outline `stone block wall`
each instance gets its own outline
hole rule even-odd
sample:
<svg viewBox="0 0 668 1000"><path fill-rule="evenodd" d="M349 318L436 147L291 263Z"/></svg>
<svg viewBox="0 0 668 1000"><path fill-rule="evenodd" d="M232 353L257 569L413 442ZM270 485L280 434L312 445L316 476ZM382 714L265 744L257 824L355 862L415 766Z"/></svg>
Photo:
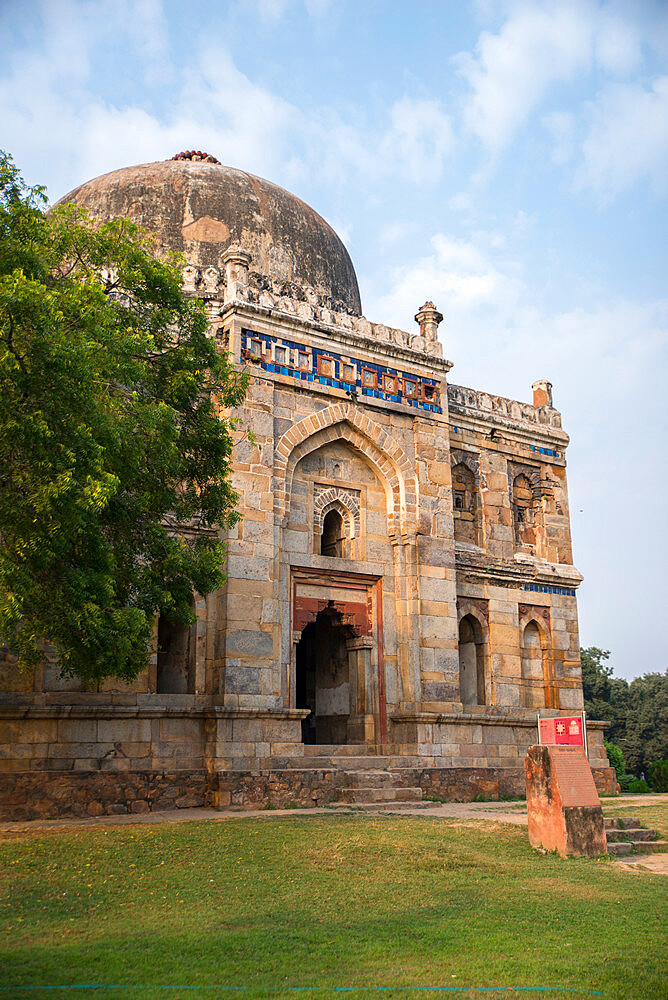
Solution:
<svg viewBox="0 0 668 1000"><path fill-rule="evenodd" d="M392 717L395 752L401 748L404 754L416 754L424 759L426 766L438 766L447 762L447 767L504 768L522 767L527 750L537 742L537 724L535 714L514 714L508 709L476 706L470 711L435 714L417 713L413 716L397 715ZM589 758L593 768L609 768L604 742L605 723L588 722ZM555 716L556 712L544 712L545 716Z"/></svg>
<svg viewBox="0 0 668 1000"><path fill-rule="evenodd" d="M0 774L0 820L19 821L64 817L83 818L154 812L199 807L210 804L214 797L214 784L206 771L130 771L123 773L80 770L82 771L4 773Z"/></svg>

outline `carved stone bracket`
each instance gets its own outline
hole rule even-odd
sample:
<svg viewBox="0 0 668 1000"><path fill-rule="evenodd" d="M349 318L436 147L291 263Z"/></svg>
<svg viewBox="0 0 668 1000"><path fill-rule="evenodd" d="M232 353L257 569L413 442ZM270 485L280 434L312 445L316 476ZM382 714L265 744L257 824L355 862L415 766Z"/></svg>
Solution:
<svg viewBox="0 0 668 1000"><path fill-rule="evenodd" d="M548 630L551 628L551 619L550 608L545 606L524 604L519 604L518 608L520 623L526 619L537 618L544 622Z"/></svg>
<svg viewBox="0 0 668 1000"><path fill-rule="evenodd" d="M487 623L489 623L489 602L485 599L466 597L457 597L457 612L459 620L472 612L477 612L476 617L481 617Z"/></svg>

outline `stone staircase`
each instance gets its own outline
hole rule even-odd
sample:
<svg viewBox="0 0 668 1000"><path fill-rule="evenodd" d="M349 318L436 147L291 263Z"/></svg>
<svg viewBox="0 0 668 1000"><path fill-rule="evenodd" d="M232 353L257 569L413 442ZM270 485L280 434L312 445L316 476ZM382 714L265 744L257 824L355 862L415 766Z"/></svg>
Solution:
<svg viewBox="0 0 668 1000"><path fill-rule="evenodd" d="M609 818L605 817L604 821L607 841L608 853L617 856L621 856L639 853L652 853L654 850L668 846L668 841L658 840L656 830L641 827L637 818Z"/></svg>
<svg viewBox="0 0 668 1000"><path fill-rule="evenodd" d="M379 770L363 769L361 770L345 770L344 775L344 783L345 787L340 790L338 798L339 802L347 804L385 806L396 804L421 803L423 798L423 793L421 787L409 786L404 786L397 783L398 776L395 770Z"/></svg>
<svg viewBox="0 0 668 1000"><path fill-rule="evenodd" d="M423 792L420 787L405 785L402 780L401 769L424 766L424 761L421 757L377 753L374 747L362 745L312 745L296 744L285 748L289 753L272 756L272 768L308 770L336 770L341 776L341 784L334 804L374 808L390 808L396 805L413 805L423 801Z"/></svg>

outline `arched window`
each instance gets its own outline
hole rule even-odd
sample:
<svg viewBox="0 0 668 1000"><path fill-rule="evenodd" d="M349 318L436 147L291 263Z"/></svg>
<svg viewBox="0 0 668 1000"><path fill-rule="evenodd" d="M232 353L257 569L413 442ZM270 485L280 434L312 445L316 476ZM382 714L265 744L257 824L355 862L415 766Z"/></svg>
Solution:
<svg viewBox="0 0 668 1000"><path fill-rule="evenodd" d="M481 625L475 617L469 614L462 618L459 625L459 653L460 699L464 705L486 704L484 661L484 643Z"/></svg>
<svg viewBox="0 0 668 1000"><path fill-rule="evenodd" d="M456 540L467 542L474 544L479 544L479 538L478 523L479 517L475 476L465 463L458 463L452 471L454 534Z"/></svg>
<svg viewBox="0 0 668 1000"><path fill-rule="evenodd" d="M326 556L339 557L343 556L344 523L341 514L335 509L331 509L325 514L321 537L321 554Z"/></svg>
<svg viewBox="0 0 668 1000"><path fill-rule="evenodd" d="M521 658L523 703L525 707L532 708L545 707L544 673L543 666L543 651L541 641L541 633L536 621L532 620L526 624L523 632Z"/></svg>

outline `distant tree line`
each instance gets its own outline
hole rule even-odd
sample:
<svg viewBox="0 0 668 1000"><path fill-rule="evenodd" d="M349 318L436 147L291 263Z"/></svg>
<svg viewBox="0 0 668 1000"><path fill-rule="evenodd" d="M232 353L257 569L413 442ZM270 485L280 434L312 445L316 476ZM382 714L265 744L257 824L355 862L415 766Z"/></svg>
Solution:
<svg viewBox="0 0 668 1000"><path fill-rule="evenodd" d="M612 724L606 732L606 741L620 747L627 770L639 777L643 772L647 777L651 764L668 758L668 673L647 673L629 682L613 676L613 669L607 662L611 652L595 647L581 648L582 673L584 696L584 704L587 715L591 719L608 721Z"/></svg>

